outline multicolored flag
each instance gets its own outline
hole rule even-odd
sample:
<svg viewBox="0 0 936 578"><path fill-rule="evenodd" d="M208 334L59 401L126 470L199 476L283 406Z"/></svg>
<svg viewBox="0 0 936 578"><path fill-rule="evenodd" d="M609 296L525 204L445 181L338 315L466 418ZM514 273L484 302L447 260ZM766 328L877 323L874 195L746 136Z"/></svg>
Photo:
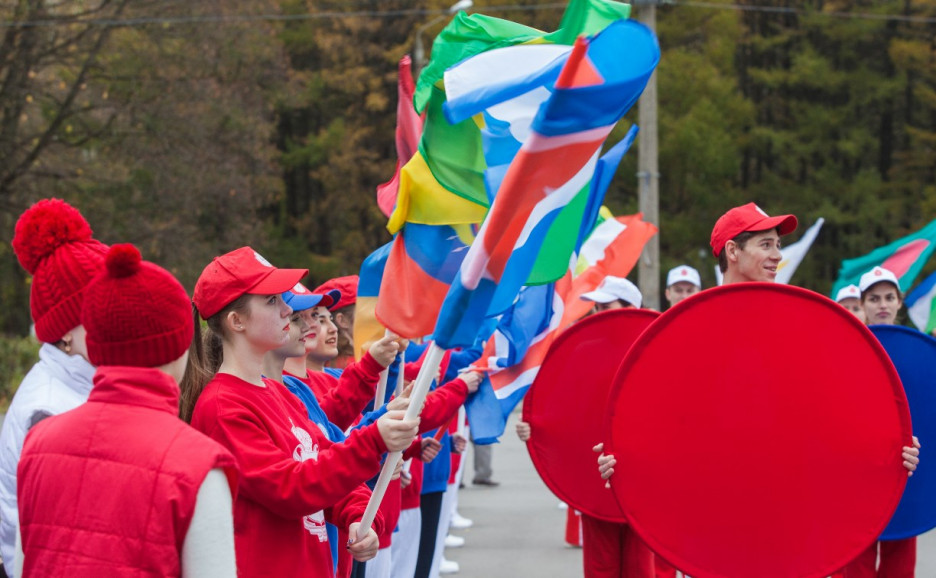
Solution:
<svg viewBox="0 0 936 578"><path fill-rule="evenodd" d="M558 215L547 233L542 249L525 284L533 285L551 282L559 279L568 272L570 261L566 256L571 255L573 262L577 262L579 253L588 236L593 232L609 186L624 154L631 148L638 134L638 127L634 124L626 134L624 138L612 147L599 159L589 186L586 190L580 191L575 197Z"/></svg>
<svg viewBox="0 0 936 578"><path fill-rule="evenodd" d="M905 300L909 315L914 324L924 333L931 334L936 330L936 272L930 275L911 292L907 296Z"/></svg>
<svg viewBox="0 0 936 578"><path fill-rule="evenodd" d="M379 208L385 216L390 217L396 204L399 188L401 167L411 159L417 150L423 126L423 119L415 110L412 103L415 90L415 85L411 71L411 60L409 55L404 55L399 64L397 122L395 133L395 140L397 156L397 166L393 178L377 187L377 200Z"/></svg>
<svg viewBox="0 0 936 578"><path fill-rule="evenodd" d="M820 217L802 236L798 241L781 249L782 259L777 268L776 283L789 284L792 277L796 270L815 240L824 222L824 218Z"/></svg>
<svg viewBox="0 0 936 578"><path fill-rule="evenodd" d="M635 265L647 240L657 232L656 226L642 221L641 214L615 218L610 217L595 228L577 251L580 255L578 261L563 278L552 284L524 288L513 307L501 317L501 321L486 347L479 363L488 369L488 374L477 395L470 398L467 407L472 428L472 435L476 443L494 443L503 432L508 416L534 381L552 343L570 325L588 312L591 304L578 298L580 294L595 289L605 275L627 276Z"/></svg>
<svg viewBox="0 0 936 578"><path fill-rule="evenodd" d="M556 284L550 284L524 288L520 293L516 303L501 319L495 331L487 343L478 365L484 366L489 370L476 396L471 396L466 404L473 441L479 444L494 443L503 433L509 414L526 393L536 376L550 346L558 334L558 323L562 316L563 297L556 289L556 285L563 285L561 281Z"/></svg>
<svg viewBox="0 0 936 578"><path fill-rule="evenodd" d="M615 20L626 19L630 13L630 5L610 0L572 0L568 5L559 29L549 34L520 24L479 14L466 15L460 12L435 40L430 61L420 74L414 98L415 110L426 115L424 129L418 152L402 169L398 201L387 226L390 233L396 233L407 222L427 224L457 224L480 223L490 205L491 190L487 184L489 164L485 157L482 129L489 128L480 114L453 124L446 120L442 112L447 96L442 79L447 70L465 60L493 49L524 44L571 44L577 36L595 34ZM512 159L511 152L506 150L506 158Z"/></svg>
<svg viewBox="0 0 936 578"><path fill-rule="evenodd" d="M626 277L637 263L647 241L658 232L658 228L651 223L643 221L641 213L607 219L595 228L581 249L575 273L570 282L570 286L565 295L565 303L560 328L564 329L587 314L593 304L579 298L583 294L595 290L606 276Z"/></svg>
<svg viewBox="0 0 936 578"><path fill-rule="evenodd" d="M433 335L441 348L466 347L471 345L484 318L498 314L509 307L528 278L546 234L559 212L590 182L603 144L610 131L637 100L659 59L659 47L652 31L638 22L617 21L589 41L579 37L555 84L555 91L542 107L534 120L532 133L510 166L493 205L468 253L443 305ZM628 46L627 58L621 58L620 46Z"/></svg>
<svg viewBox="0 0 936 578"><path fill-rule="evenodd" d="M398 334L411 339L428 335L432 332L441 306L474 238L475 228L469 225L425 225L410 223L396 235L387 259L380 286L375 315L384 326Z"/></svg>
<svg viewBox="0 0 936 578"><path fill-rule="evenodd" d="M851 284L858 284L861 275L877 266L890 270L897 276L902 291L907 291L911 286L936 248L936 219L918 231L883 247L879 248L864 256L843 261L840 269L838 278L832 289L831 295L835 296L841 288Z"/></svg>
<svg viewBox="0 0 936 578"><path fill-rule="evenodd" d="M361 359L366 344L379 339L384 336L385 329L375 315L380 288L386 265L393 243L393 241L380 247L364 260L359 271L359 278L358 293L356 299L353 329L355 358Z"/></svg>
<svg viewBox="0 0 936 578"><path fill-rule="evenodd" d="M552 95L559 72L567 60L572 48L561 45L535 44L493 49L473 57L446 71L444 81L448 99L443 107L447 118L455 123L481 113L485 122L481 131L484 154L488 167L484 174L489 199L494 199L510 164L531 134L533 119L542 104ZM592 227L611 179L622 157L634 142L638 128L633 125L625 138L598 160L594 178L562 209L550 227L526 284L531 285L550 283L562 277L569 267L565 257Z"/></svg>

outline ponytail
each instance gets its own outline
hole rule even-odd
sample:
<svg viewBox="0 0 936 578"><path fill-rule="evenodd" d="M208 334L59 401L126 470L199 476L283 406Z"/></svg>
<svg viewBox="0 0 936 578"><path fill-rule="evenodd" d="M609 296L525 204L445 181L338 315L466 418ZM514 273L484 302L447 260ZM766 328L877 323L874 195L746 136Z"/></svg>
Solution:
<svg viewBox="0 0 936 578"><path fill-rule="evenodd" d="M195 324L195 331L189 350L189 358L180 386L181 393L180 404L180 418L190 424L195 406L204 388L213 378L223 362L223 342L224 330L222 321L230 311L235 310L246 316L249 310L248 303L249 295L244 294L206 321L209 331L202 333L201 320L197 307L193 306L193 313Z"/></svg>

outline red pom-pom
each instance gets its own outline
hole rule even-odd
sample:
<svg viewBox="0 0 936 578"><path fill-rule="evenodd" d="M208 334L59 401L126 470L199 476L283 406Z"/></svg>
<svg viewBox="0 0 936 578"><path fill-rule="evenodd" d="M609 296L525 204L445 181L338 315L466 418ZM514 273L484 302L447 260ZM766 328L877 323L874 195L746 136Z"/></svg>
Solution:
<svg viewBox="0 0 936 578"><path fill-rule="evenodd" d="M106 256L105 261L106 266L109 276L116 278L123 278L134 274L140 269L141 255L137 248L131 244L116 244L111 247Z"/></svg>
<svg viewBox="0 0 936 578"><path fill-rule="evenodd" d="M90 226L78 210L60 199L46 199L38 202L24 212L16 223L12 245L20 263L30 274L34 273L41 262L59 247L67 243L87 241L91 239L92 233Z"/></svg>

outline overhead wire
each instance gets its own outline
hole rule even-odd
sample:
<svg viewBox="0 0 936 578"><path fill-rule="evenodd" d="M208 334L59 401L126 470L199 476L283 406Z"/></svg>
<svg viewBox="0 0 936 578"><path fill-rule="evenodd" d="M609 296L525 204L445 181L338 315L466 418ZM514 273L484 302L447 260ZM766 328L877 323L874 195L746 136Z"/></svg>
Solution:
<svg viewBox="0 0 936 578"><path fill-rule="evenodd" d="M214 24L229 24L265 21L270 22L282 22L361 17L380 18L392 18L408 16L433 16L450 14L448 9L405 8L392 10L339 10L317 11L299 14L217 14L182 16L148 17L111 19L105 18L73 19L65 17L34 20L9 20L0 22L0 28L38 28L76 25L111 27L131 27L153 25ZM783 14L808 15L844 19L858 19L928 24L936 24L936 17L899 14L884 14L853 12L829 12L790 7L782 7L763 5L730 4L697 0L663 0L658 6L681 6L697 8ZM558 10L566 7L567 2L551 2L537 5L509 5L477 6L474 11L488 13L519 11ZM362 3L366 0L352 0L348 5Z"/></svg>

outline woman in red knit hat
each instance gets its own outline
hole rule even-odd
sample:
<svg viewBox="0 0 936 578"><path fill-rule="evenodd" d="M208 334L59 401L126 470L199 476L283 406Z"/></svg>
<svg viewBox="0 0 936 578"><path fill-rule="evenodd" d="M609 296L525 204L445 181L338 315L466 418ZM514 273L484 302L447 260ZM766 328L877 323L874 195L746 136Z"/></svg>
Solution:
<svg viewBox="0 0 936 578"><path fill-rule="evenodd" d="M46 199L38 202L23 213L16 223L12 245L20 264L32 275L30 305L36 335L40 342L39 359L20 384L6 415L0 435L0 552L7 575L15 577L15 541L18 522L16 473L20 455L27 432L42 419L70 410L85 402L92 387L94 368L88 359L85 341L85 330L79 319L86 285L103 267L107 246L92 238L92 229L78 210L59 199Z"/></svg>
<svg viewBox="0 0 936 578"><path fill-rule="evenodd" d="M233 456L217 443L178 419L179 381L184 371L193 331L189 297L179 282L166 270L143 260L133 245L114 245L106 255L106 269L88 284L80 318L87 331L87 357L98 367L89 400L79 408L41 421L27 436L19 466L20 550L16 565L20 575L44 577L63 574L79 577L120 576L236 576L231 492L237 478Z"/></svg>
<svg viewBox="0 0 936 578"><path fill-rule="evenodd" d="M373 425L354 431L345 444L335 444L308 418L305 406L280 383L262 378L263 356L288 342L291 310L280 294L293 288L308 271L277 269L248 246L214 259L204 270L196 285L193 298L197 314L207 320L214 344L208 357L198 334L193 341L192 356L183 385L182 416L189 416L192 425L233 452L241 472L234 508L235 540L239 576L312 576L329 578L334 575L325 521L347 530L351 539L346 546L355 558L364 561L375 555L383 518L375 518L374 529L357 531L371 492L362 483L379 472L382 453L408 448L417 431L419 420L402 420L404 411L390 412Z"/></svg>

